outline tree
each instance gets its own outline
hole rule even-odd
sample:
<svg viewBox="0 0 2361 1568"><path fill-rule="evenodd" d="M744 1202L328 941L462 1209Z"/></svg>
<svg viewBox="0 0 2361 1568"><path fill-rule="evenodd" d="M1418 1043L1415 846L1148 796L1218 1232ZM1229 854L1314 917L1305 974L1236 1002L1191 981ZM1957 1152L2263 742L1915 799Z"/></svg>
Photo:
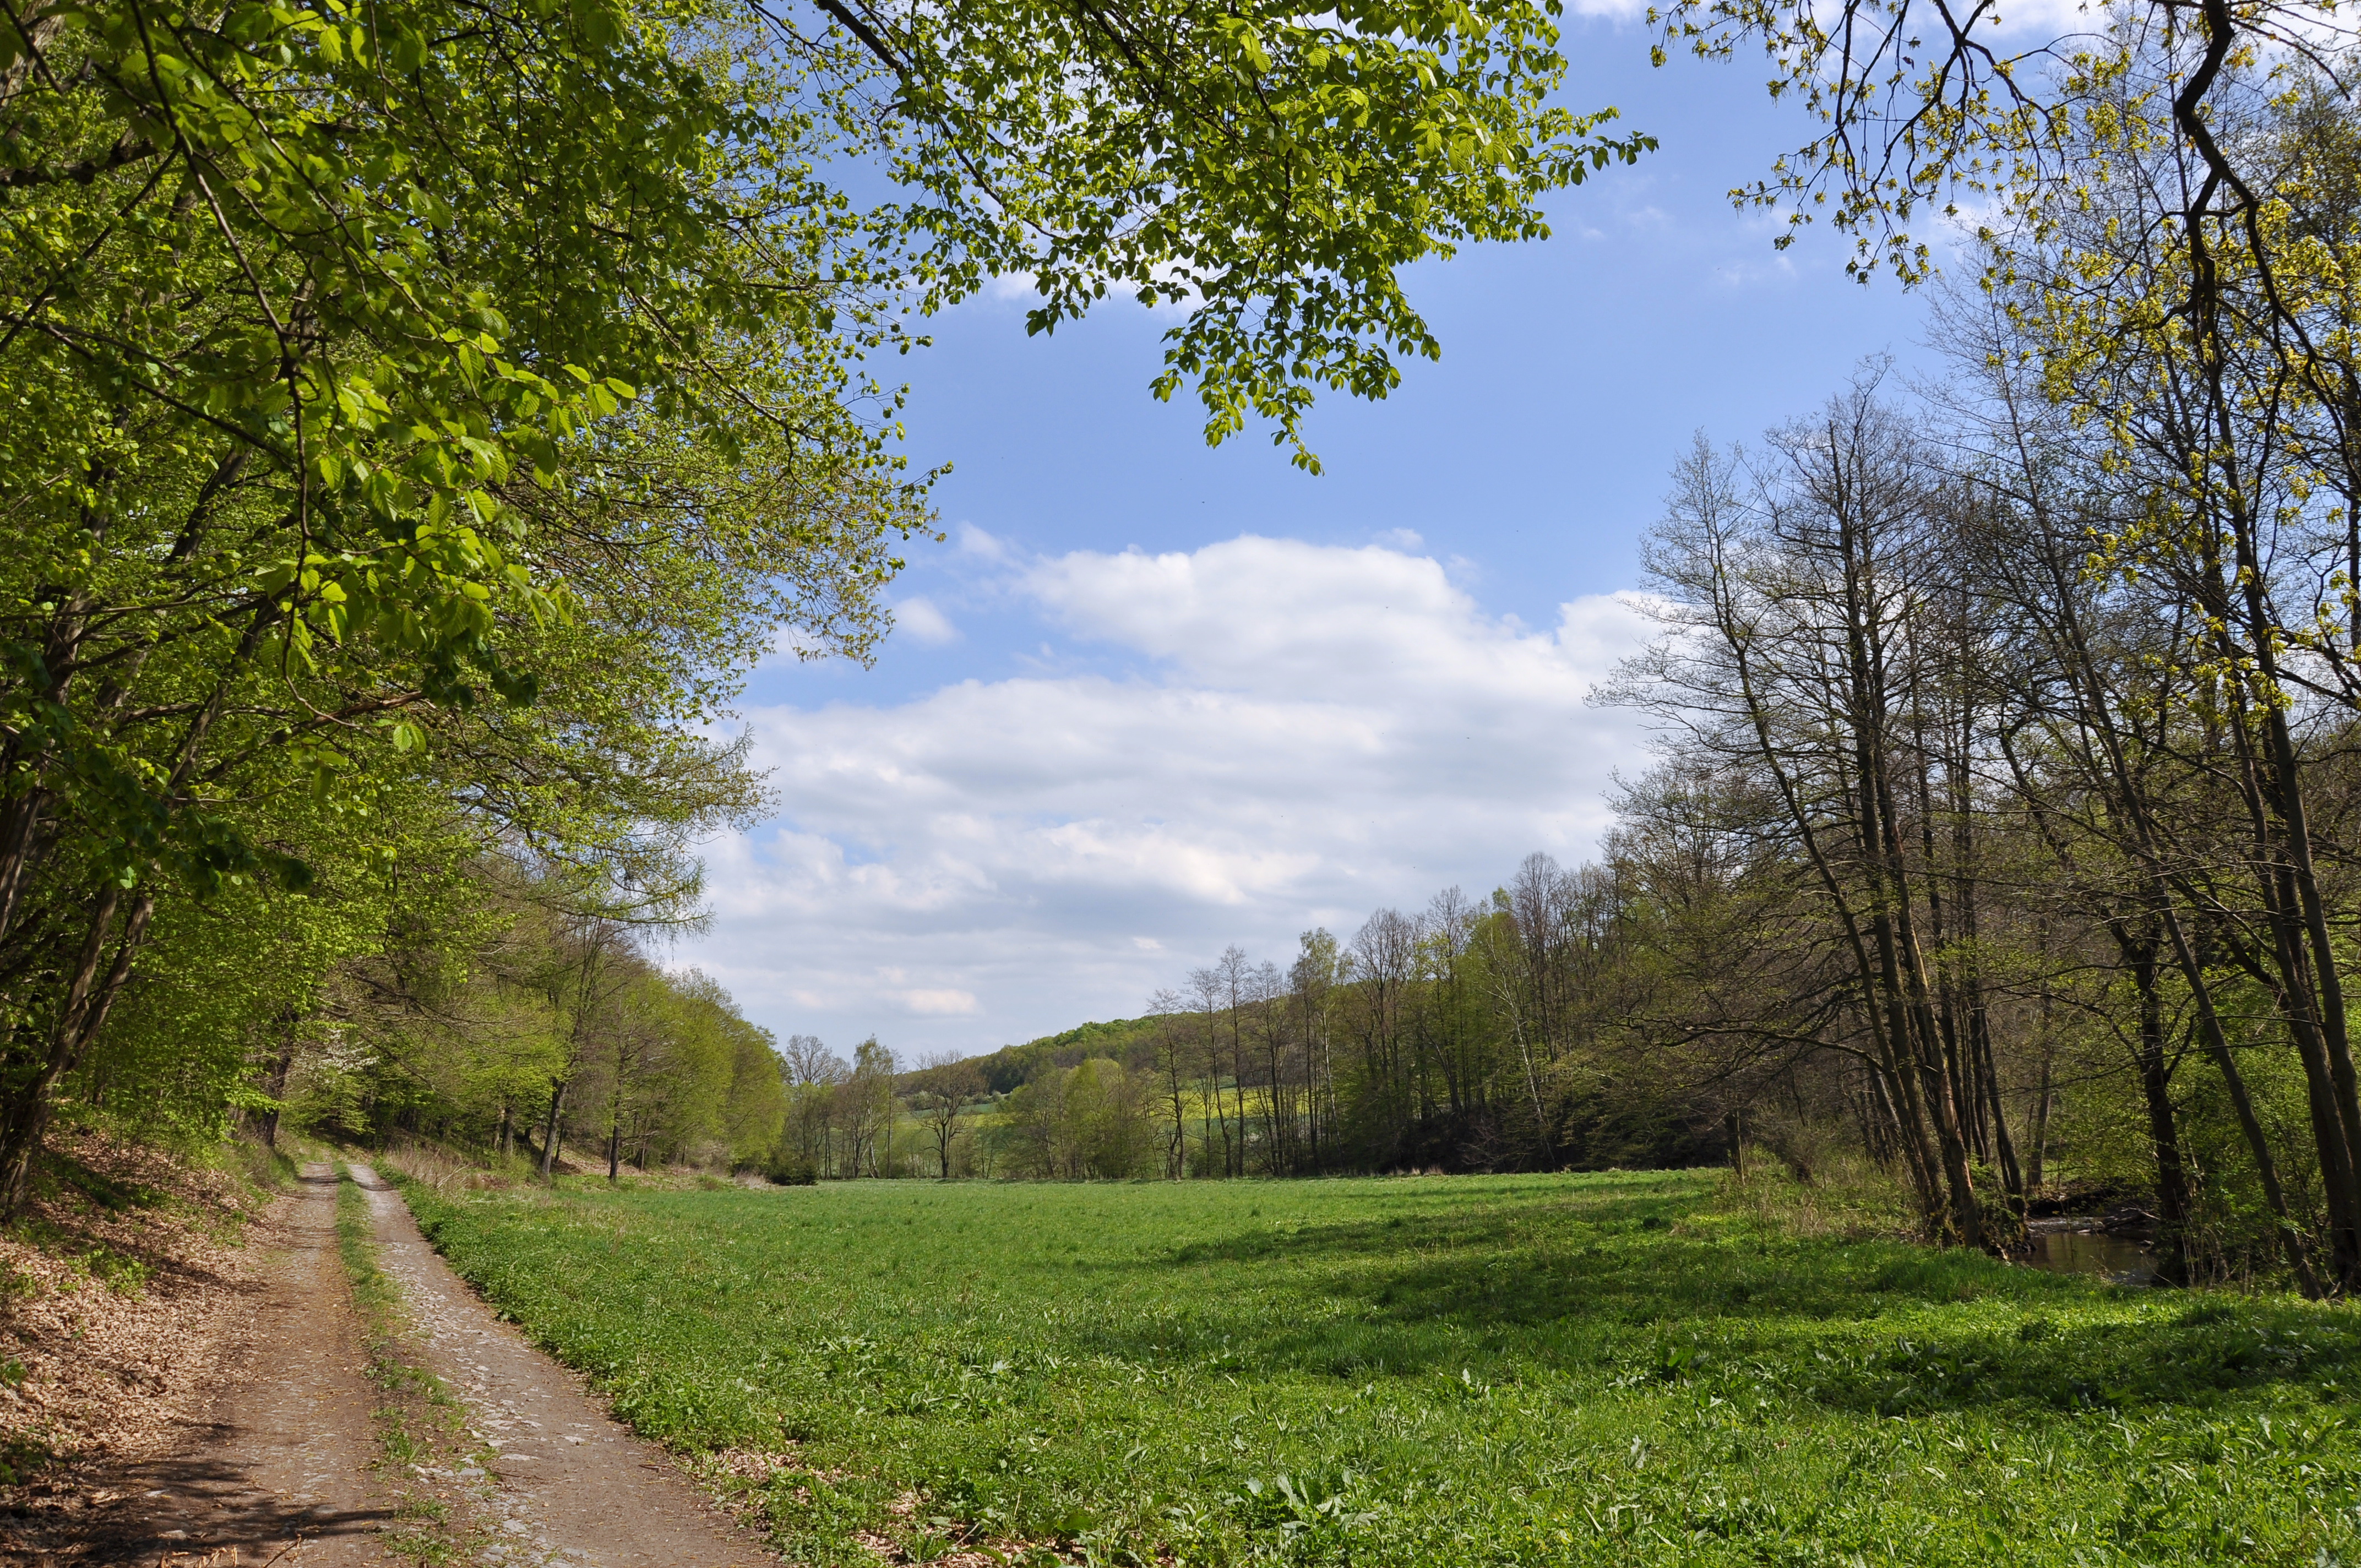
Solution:
<svg viewBox="0 0 2361 1568"><path fill-rule="evenodd" d="M952 1145L958 1134L962 1110L983 1091L983 1077L972 1062L953 1057L928 1061L924 1071L924 1086L911 1096L922 1124L936 1146L939 1176L947 1180L953 1175Z"/></svg>
<svg viewBox="0 0 2361 1568"><path fill-rule="evenodd" d="M1167 1176L1173 1180L1184 1179L1189 1173L1186 1115L1189 1095L1191 1022L1180 994L1166 989L1149 999L1148 1012L1156 1021L1153 1047L1154 1066L1170 1126L1165 1135L1165 1164Z"/></svg>
<svg viewBox="0 0 2361 1568"><path fill-rule="evenodd" d="M856 1047L851 1069L839 1092L849 1144L846 1175L860 1175L864 1167L871 1177L882 1177L892 1173L891 1136L899 1104L895 1091L896 1066L894 1055L872 1036Z"/></svg>
<svg viewBox="0 0 2361 1568"><path fill-rule="evenodd" d="M1518 0L1305 13L1268 3L1219 11L1159 0L1108 6L993 3L950 14L890 0L824 0L820 7L882 64L907 132L897 173L916 193L900 222L947 251L925 277L936 301L960 297L995 274L1030 277L1039 293L1027 330L1049 332L1113 290L1189 306L1187 320L1169 333L1159 399L1194 379L1213 443L1263 417L1304 466L1317 467L1299 432L1315 385L1380 398L1398 381L1394 353L1435 356L1439 347L1400 287L1400 269L1466 242L1545 236L1539 198L1616 160L1633 161L1653 138L1600 135L1614 110L1578 115L1551 102L1565 74L1552 8Z"/></svg>
<svg viewBox="0 0 2361 1568"><path fill-rule="evenodd" d="M834 1130L837 1092L850 1076L851 1069L815 1036L792 1035L782 1048L781 1059L787 1084L787 1113L782 1140L783 1152L790 1151L817 1176L838 1174Z"/></svg>
<svg viewBox="0 0 2361 1568"><path fill-rule="evenodd" d="M1681 630L1623 671L1625 699L1650 704L1704 756L1763 773L1851 958L1850 1000L1875 1045L1872 1057L1927 1212L1963 1245L1979 1245L1983 1226L1970 1165L1957 1050L1947 1050L1919 923L1928 912L1906 816L1905 711L1913 672L1907 626L1925 589L1911 564L1930 557L1912 548L1927 474L1907 433L1865 379L1811 422L1798 422L1777 436L1775 477L1763 480L1751 501L1736 489L1736 467L1702 444L1679 469L1679 490L1645 557L1668 622Z"/></svg>
<svg viewBox="0 0 2361 1568"><path fill-rule="evenodd" d="M1336 1121L1334 1080L1331 1050L1331 1008L1340 960L1337 940L1323 927L1301 935L1298 954L1288 972L1290 1002L1302 1042L1307 1157L1312 1169L1323 1168L1323 1135Z"/></svg>
<svg viewBox="0 0 2361 1568"><path fill-rule="evenodd" d="M1145 1157L1149 1137L1147 1106L1139 1084L1122 1064L1108 1058L1090 1058L1071 1069L1063 1088L1062 1109L1067 1123L1062 1140L1070 1151L1072 1175L1107 1179L1127 1179L1137 1175Z"/></svg>
<svg viewBox="0 0 2361 1568"><path fill-rule="evenodd" d="M691 994L715 1015L730 1050L730 1079L725 1103L724 1131L733 1168L757 1167L777 1146L785 1129L788 1098L783 1066L768 1031L745 1020L718 985L699 974Z"/></svg>

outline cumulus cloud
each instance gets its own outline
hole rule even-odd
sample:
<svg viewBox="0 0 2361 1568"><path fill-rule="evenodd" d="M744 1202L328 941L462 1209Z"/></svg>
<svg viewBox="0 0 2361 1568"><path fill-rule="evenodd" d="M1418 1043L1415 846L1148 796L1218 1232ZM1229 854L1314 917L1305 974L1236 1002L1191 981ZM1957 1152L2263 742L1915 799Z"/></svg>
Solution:
<svg viewBox="0 0 2361 1568"><path fill-rule="evenodd" d="M971 522L961 522L956 532L958 549L963 555L989 562L998 562L1006 558L1008 552L1003 541Z"/></svg>
<svg viewBox="0 0 2361 1568"><path fill-rule="evenodd" d="M716 927L694 955L774 1026L855 1038L875 1026L915 1049L983 1048L1098 1016L1138 1012L1146 994L1234 940L1283 960L1299 932L1321 923L1345 932L1379 904L1417 904L1448 883L1485 891L1536 847L1579 859L1607 821L1602 795L1610 770L1641 755L1636 722L1585 705L1587 690L1647 634L1634 604L1610 596L1570 601L1547 630L1489 615L1431 558L1384 546L1344 548L1246 535L1184 554L1094 553L1007 564L1007 590L1067 646L1036 674L957 683L900 705L766 708L753 712L757 752L787 809L781 819L708 854Z"/></svg>
<svg viewBox="0 0 2361 1568"><path fill-rule="evenodd" d="M959 640L961 633L940 609L925 596L912 596L893 606L895 627L923 645L940 646Z"/></svg>

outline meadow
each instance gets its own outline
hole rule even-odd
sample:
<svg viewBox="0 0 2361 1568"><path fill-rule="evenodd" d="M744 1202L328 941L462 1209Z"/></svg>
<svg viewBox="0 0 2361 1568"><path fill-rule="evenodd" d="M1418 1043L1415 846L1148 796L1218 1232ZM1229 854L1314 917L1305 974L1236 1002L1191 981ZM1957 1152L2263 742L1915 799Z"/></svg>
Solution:
<svg viewBox="0 0 2361 1568"><path fill-rule="evenodd" d="M2361 1317L2290 1299L2123 1288L1900 1244L1811 1235L1718 1198L1710 1172L1166 1184L846 1183L774 1191L407 1190L423 1223L461 1272L559 1356L589 1373L638 1430L688 1452L790 1455L759 1499L782 1550L807 1564L875 1564L862 1533L925 1562L973 1539L1099 1563L1286 1562L1395 1568L1491 1564L2321 1564L2361 1562L2361 1443L2350 1417L2361 1358Z"/></svg>

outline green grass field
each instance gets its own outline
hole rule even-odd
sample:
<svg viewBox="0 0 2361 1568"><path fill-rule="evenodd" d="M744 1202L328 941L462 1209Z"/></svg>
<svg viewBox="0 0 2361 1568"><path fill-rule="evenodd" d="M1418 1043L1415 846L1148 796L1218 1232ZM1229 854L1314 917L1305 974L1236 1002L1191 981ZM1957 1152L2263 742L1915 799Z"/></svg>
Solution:
<svg viewBox="0 0 2361 1568"><path fill-rule="evenodd" d="M2361 1358L2361 1316L2289 1299L2125 1290L1894 1244L1806 1239L1714 1205L1711 1175L1602 1176L1162 1185L848 1184L769 1192L410 1193L422 1219L459 1269L561 1356L595 1376L641 1431L684 1448L789 1451L803 1469L771 1483L766 1503L783 1548L802 1563L875 1564L851 1533L876 1530L923 1561L965 1532L1057 1545L1070 1561L1285 1562L1361 1565L1629 1564L2361 1563L2361 1445L2349 1417Z"/></svg>

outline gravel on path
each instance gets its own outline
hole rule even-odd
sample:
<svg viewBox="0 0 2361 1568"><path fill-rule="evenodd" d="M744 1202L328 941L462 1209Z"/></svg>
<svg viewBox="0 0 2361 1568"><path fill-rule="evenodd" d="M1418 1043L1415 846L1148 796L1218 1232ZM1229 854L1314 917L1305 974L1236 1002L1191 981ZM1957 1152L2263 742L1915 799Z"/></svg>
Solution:
<svg viewBox="0 0 2361 1568"><path fill-rule="evenodd" d="M416 1338L411 1353L467 1408L469 1431L495 1454L478 1495L496 1543L470 1554L489 1568L770 1568L779 1561L710 1504L662 1451L632 1436L586 1393L582 1382L496 1316L427 1244L400 1195L366 1166L349 1167L372 1205L379 1269L400 1283Z"/></svg>

